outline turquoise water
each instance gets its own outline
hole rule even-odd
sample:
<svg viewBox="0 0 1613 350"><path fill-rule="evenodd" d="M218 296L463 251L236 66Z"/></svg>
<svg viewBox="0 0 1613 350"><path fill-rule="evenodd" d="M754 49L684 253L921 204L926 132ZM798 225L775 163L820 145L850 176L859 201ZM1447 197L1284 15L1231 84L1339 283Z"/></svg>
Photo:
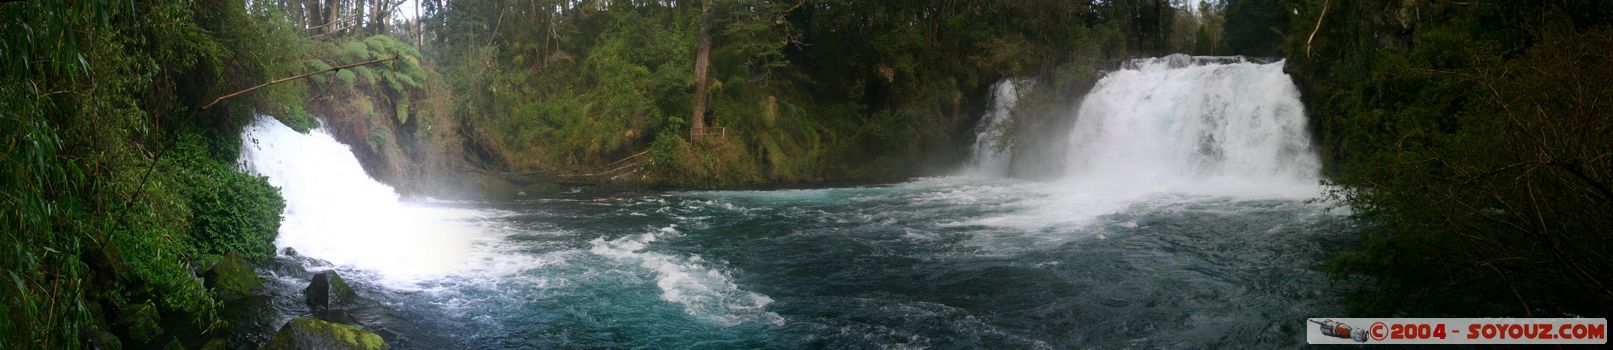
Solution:
<svg viewBox="0 0 1613 350"><path fill-rule="evenodd" d="M1344 215L1303 199L1153 194L1094 196L1048 184L943 178L886 186L801 190L543 196L510 203L433 203L431 207L465 214L452 219L476 229L468 270L397 282L372 269L341 268L377 306L357 318L400 348L948 348L1286 347L1304 344L1304 319L1341 315L1340 293L1318 269L1330 252L1350 244L1354 238ZM308 312L298 305L306 271L272 271L276 319L264 321L258 340L279 321Z"/></svg>

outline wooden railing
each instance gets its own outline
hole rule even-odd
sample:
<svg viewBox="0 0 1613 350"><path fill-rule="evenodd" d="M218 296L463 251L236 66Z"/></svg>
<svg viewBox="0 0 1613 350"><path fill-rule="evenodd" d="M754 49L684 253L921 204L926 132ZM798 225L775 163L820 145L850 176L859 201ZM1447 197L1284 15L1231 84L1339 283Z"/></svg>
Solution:
<svg viewBox="0 0 1613 350"><path fill-rule="evenodd" d="M697 129L692 135L694 139L699 139L709 137L722 138L726 136L726 127L706 127L708 128Z"/></svg>
<svg viewBox="0 0 1613 350"><path fill-rule="evenodd" d="M540 170L520 172L500 172L477 169L466 169L491 174L510 181L527 183L538 182L552 182L586 184L612 182L624 176L638 173L648 159L646 150L628 156L610 163L584 171L572 172L563 172L551 170Z"/></svg>
<svg viewBox="0 0 1613 350"><path fill-rule="evenodd" d="M568 178L593 179L597 182L608 182L622 176L637 173L647 158L648 151L643 151L597 168L595 168L588 172L582 173L558 174L557 177Z"/></svg>
<svg viewBox="0 0 1613 350"><path fill-rule="evenodd" d="M470 168L464 169L493 175L513 182L524 183L547 182L586 184L605 183L615 181L625 176L638 173L643 167L649 158L647 149L604 165L583 171L564 172L553 170L539 170L520 172L502 172ZM696 130L692 133L693 139L698 139L711 137L720 138L726 137L726 128L715 126Z"/></svg>

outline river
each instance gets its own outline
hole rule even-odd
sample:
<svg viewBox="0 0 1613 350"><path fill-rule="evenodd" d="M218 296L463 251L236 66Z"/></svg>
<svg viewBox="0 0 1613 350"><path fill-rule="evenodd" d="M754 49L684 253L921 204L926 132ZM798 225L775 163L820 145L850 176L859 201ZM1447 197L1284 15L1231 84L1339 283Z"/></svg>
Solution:
<svg viewBox="0 0 1613 350"><path fill-rule="evenodd" d="M1304 343L1305 318L1342 315L1341 293L1320 269L1330 254L1355 242L1347 214L1319 197L1318 164L1303 131L1304 116L1281 65L1180 58L1142 60L1126 70L1111 73L1075 108L1080 118L1070 136L1069 171L1063 180L1032 182L1005 178L1007 159L980 163L994 168L881 186L767 191L701 191L545 195L504 202L405 201L365 175L347 148L319 129L304 136L264 116L247 129L241 164L281 188L289 204L277 245L292 249L261 270L271 286L259 305L232 314L244 327L239 342L261 342L289 318L310 315L300 296L313 271L340 270L372 304L350 318L381 334L396 348L1046 348L1293 347Z"/></svg>

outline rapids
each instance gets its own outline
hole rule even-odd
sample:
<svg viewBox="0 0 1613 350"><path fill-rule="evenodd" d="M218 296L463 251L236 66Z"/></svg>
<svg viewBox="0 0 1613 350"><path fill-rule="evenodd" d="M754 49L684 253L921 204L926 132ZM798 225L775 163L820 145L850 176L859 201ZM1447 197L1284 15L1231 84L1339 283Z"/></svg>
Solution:
<svg viewBox="0 0 1613 350"><path fill-rule="evenodd" d="M987 176L936 177L883 186L794 190L545 195L512 202L401 201L392 189L367 177L350 151L321 130L301 135L264 116L245 131L240 166L281 188L288 203L277 246L295 249L260 271L270 281L269 296L249 311L230 314L248 328L239 342L262 342L285 320L310 313L299 301L312 271L341 270L374 305L354 318L399 348L1045 348L1292 347L1304 343L1304 318L1340 314L1339 293L1318 268L1330 252L1351 243L1350 222L1335 207L1320 201L1316 158L1304 133L1305 117L1280 63L1258 64L1237 60L1171 57L1133 62L1104 78L1079 106L1065 163L1070 174L1060 181L1034 182L1004 179L1011 152L980 152L976 162ZM977 150L1007 149L994 143L1016 95L1013 82L994 88L996 106L981 127Z"/></svg>

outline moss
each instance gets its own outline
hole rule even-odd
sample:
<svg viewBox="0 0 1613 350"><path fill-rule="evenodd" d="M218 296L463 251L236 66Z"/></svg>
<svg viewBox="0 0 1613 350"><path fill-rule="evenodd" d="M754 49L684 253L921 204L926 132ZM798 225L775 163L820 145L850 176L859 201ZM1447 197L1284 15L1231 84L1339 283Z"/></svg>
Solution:
<svg viewBox="0 0 1613 350"><path fill-rule="evenodd" d="M149 344L165 333L159 324L160 316L154 303L148 302L125 306L120 314L118 323L127 336L138 343Z"/></svg>
<svg viewBox="0 0 1613 350"><path fill-rule="evenodd" d="M316 349L389 349L387 343L379 336L360 327L346 325L310 318L298 318L289 322L264 346L265 350Z"/></svg>
<svg viewBox="0 0 1613 350"><path fill-rule="evenodd" d="M224 350L228 349L227 343L222 339L212 339L205 343L201 346L201 350Z"/></svg>
<svg viewBox="0 0 1613 350"><path fill-rule="evenodd" d="M234 300L250 296L264 285L253 269L239 254L232 252L219 259L207 273L207 282L212 289L217 300L226 301Z"/></svg>

